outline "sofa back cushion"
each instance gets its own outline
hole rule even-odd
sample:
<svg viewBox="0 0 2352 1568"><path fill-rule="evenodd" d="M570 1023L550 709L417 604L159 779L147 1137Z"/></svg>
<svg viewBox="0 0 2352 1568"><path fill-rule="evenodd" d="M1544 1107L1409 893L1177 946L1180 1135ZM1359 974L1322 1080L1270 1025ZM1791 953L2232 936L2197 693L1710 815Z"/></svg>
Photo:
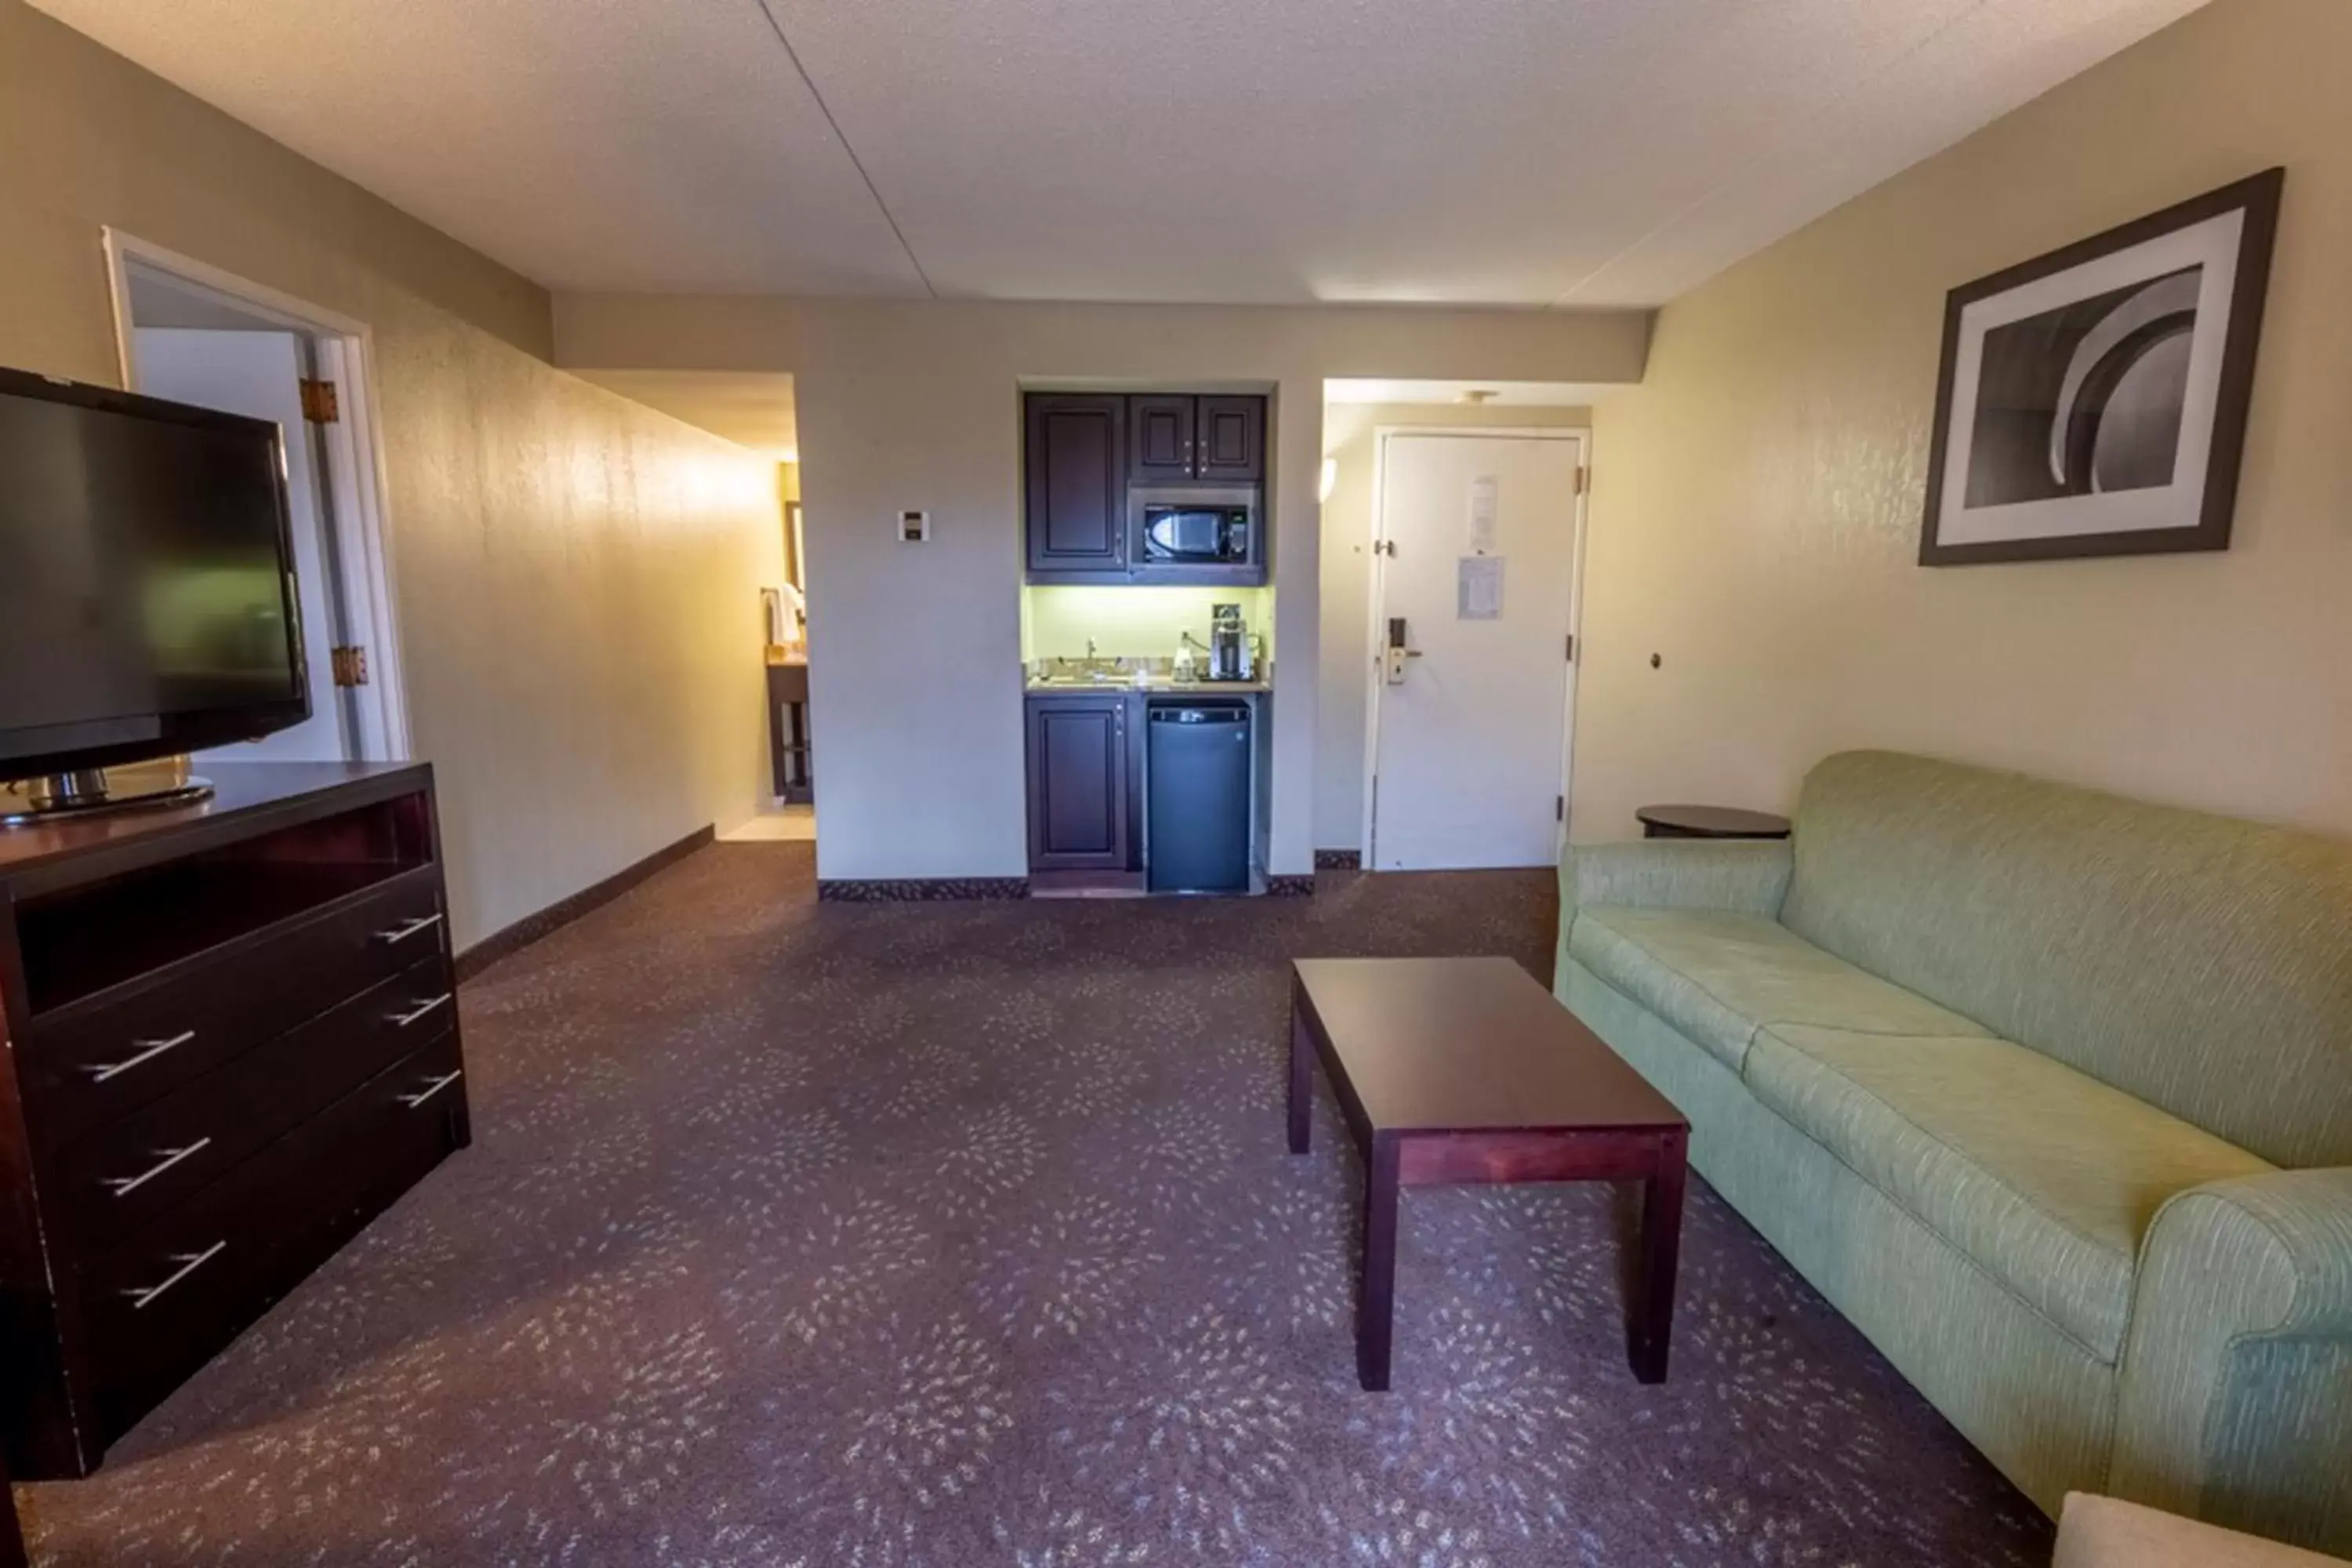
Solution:
<svg viewBox="0 0 2352 1568"><path fill-rule="evenodd" d="M2011 774L1895 753L1854 752L1827 758L1807 777L1796 819L1793 871L1781 921L1829 951L2283 1166L2352 1164L2352 843L2140 802Z"/></svg>

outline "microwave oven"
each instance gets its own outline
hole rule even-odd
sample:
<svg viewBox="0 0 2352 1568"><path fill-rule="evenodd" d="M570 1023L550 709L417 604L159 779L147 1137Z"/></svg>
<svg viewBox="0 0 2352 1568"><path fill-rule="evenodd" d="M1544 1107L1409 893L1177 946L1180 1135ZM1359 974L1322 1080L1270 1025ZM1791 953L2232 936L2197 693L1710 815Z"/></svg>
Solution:
<svg viewBox="0 0 2352 1568"><path fill-rule="evenodd" d="M1129 509L1136 543L1130 560L1142 566L1245 566L1259 561L1259 495L1255 487L1195 487L1138 488L1130 491Z"/></svg>

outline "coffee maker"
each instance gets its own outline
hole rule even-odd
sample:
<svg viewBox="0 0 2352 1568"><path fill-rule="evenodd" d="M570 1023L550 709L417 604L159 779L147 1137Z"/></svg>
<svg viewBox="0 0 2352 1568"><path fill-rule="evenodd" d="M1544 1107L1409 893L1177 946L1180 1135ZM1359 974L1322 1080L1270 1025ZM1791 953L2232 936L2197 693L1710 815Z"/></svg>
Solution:
<svg viewBox="0 0 2352 1568"><path fill-rule="evenodd" d="M1242 606L1237 604L1213 605L1208 679L1218 681L1246 681L1255 678L1254 660L1251 642L1242 618Z"/></svg>

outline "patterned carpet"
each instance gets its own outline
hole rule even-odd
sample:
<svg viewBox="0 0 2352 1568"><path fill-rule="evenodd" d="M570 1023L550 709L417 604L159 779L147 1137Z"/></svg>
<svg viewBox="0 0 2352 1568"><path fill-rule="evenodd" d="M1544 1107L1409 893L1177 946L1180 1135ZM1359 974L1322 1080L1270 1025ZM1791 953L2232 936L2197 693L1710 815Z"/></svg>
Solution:
<svg viewBox="0 0 2352 1568"><path fill-rule="evenodd" d="M1366 1396L1354 1385L1350 1303L1356 1163L1321 1086L1316 1154L1286 1155L1280 1113L1288 954L1507 952L1547 975L1556 900L1549 875L1329 876L1314 900L818 906L808 845L719 845L481 976L462 996L478 1139L155 1414L90 1481L22 1489L37 1562L60 1564L581 1564L1074 1568L1083 1564L2042 1564L2048 1526L1710 1193L1693 1193L1671 1382L1643 1389L1625 1367L1616 1279L1621 1210L1609 1188L1438 1189L1403 1199L1394 1394Z"/></svg>

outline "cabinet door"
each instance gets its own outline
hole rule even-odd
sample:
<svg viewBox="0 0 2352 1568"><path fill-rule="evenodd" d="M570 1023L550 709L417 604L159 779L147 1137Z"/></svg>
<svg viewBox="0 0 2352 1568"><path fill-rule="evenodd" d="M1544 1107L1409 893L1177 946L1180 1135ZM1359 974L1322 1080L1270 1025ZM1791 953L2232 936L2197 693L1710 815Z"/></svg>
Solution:
<svg viewBox="0 0 2352 1568"><path fill-rule="evenodd" d="M1265 399L1254 395L1205 395L1198 399L1196 476L1203 480L1255 481L1263 478Z"/></svg>
<svg viewBox="0 0 2352 1568"><path fill-rule="evenodd" d="M1195 398L1190 395L1155 395L1129 397L1131 476L1139 483L1182 481L1194 477Z"/></svg>
<svg viewBox="0 0 2352 1568"><path fill-rule="evenodd" d="M1116 395L1032 395L1025 399L1027 564L1031 571L1107 571L1123 568L1126 561L1124 503L1125 399Z"/></svg>
<svg viewBox="0 0 2352 1568"><path fill-rule="evenodd" d="M1034 699L1028 706L1028 756L1031 862L1034 870L1129 868L1131 827L1127 700L1120 696Z"/></svg>

